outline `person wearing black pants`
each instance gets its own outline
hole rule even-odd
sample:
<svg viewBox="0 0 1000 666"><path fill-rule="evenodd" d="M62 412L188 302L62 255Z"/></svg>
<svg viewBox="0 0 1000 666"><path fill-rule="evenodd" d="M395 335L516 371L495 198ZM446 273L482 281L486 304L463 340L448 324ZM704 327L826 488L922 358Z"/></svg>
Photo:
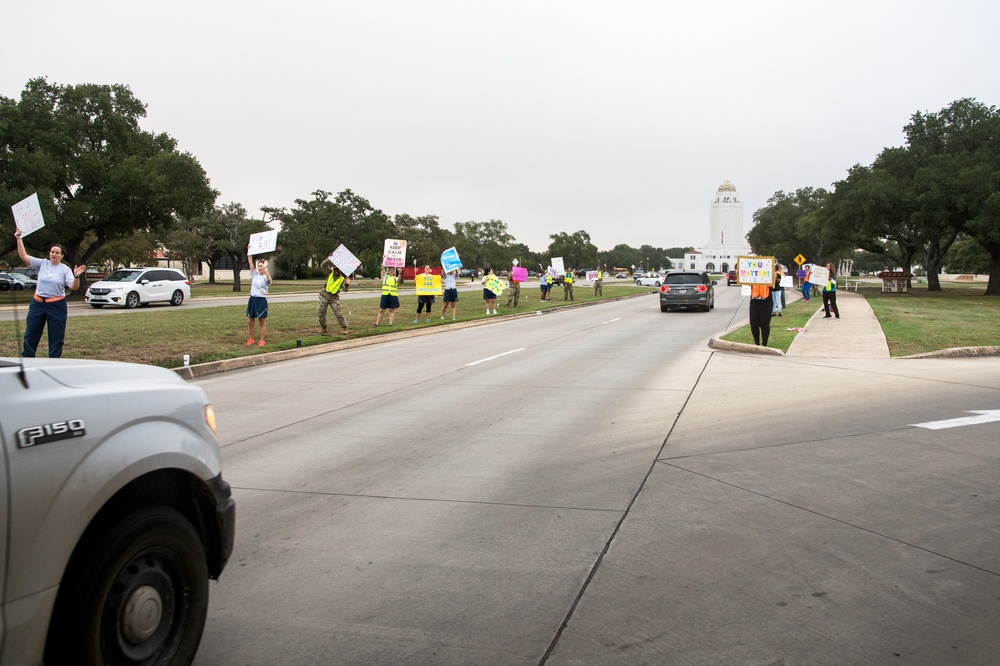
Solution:
<svg viewBox="0 0 1000 666"><path fill-rule="evenodd" d="M822 295L824 309L825 313L824 318L831 318L830 310L832 310L838 320L840 316L836 297L837 285L835 277L835 270L832 264L828 263L827 268L829 272L829 280L827 284L823 286Z"/></svg>
<svg viewBox="0 0 1000 666"><path fill-rule="evenodd" d="M752 285L751 290L751 296L749 304L749 320L751 332L755 345L767 346L770 330L770 325L773 308L773 300L771 287L764 285Z"/></svg>

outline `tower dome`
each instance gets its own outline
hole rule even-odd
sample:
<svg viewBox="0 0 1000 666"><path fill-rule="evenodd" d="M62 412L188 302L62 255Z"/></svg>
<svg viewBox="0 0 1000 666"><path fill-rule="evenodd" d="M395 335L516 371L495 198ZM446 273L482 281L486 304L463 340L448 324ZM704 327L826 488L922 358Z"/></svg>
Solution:
<svg viewBox="0 0 1000 666"><path fill-rule="evenodd" d="M731 191L735 193L736 189L732 182L727 178L719 187L717 191L720 192L727 192Z"/></svg>

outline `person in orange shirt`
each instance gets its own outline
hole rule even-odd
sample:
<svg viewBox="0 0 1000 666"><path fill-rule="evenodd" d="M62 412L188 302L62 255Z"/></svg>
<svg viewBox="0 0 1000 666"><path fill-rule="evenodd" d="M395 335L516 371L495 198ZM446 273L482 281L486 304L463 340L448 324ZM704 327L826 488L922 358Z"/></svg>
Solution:
<svg viewBox="0 0 1000 666"><path fill-rule="evenodd" d="M749 306L749 320L751 332L755 345L767 346L773 309L772 290L771 285L752 285Z"/></svg>

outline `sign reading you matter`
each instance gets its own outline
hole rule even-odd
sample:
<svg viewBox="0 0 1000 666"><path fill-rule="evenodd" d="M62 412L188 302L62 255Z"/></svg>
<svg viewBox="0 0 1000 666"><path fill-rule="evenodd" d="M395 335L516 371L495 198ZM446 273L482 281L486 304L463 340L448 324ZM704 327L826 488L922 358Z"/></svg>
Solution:
<svg viewBox="0 0 1000 666"><path fill-rule="evenodd" d="M737 259L737 283L743 285L773 285L775 280L775 259L771 256L741 256Z"/></svg>

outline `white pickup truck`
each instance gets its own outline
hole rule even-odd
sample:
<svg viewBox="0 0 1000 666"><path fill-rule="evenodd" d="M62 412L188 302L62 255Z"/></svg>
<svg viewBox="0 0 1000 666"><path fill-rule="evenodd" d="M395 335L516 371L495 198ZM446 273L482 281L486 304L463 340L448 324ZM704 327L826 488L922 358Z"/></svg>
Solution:
<svg viewBox="0 0 1000 666"><path fill-rule="evenodd" d="M166 369L140 365L68 359L0 359L0 514L3 523L0 532L0 664L158 664L191 663L201 639L208 607L209 580L219 577L233 549L235 509L229 485L222 478L213 412L203 391Z"/></svg>

